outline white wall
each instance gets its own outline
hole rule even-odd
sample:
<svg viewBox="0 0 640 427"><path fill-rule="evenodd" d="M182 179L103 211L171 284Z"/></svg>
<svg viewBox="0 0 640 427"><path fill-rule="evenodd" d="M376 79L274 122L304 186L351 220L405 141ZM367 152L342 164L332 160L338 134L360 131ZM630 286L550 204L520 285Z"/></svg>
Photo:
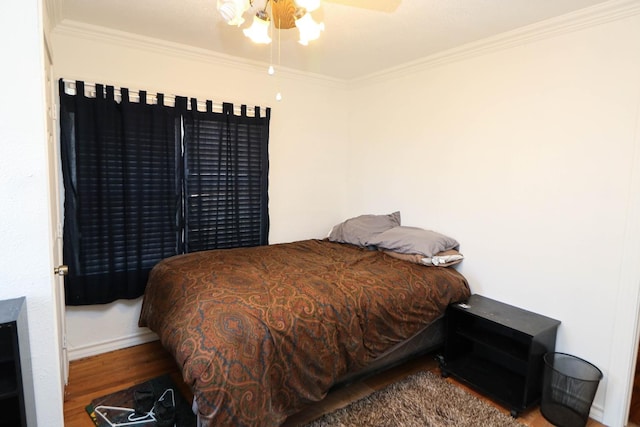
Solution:
<svg viewBox="0 0 640 427"><path fill-rule="evenodd" d="M213 100L219 104L224 101L271 107L270 146L269 205L271 225L269 242L274 243L310 238L325 237L331 226L343 218L346 204L346 157L344 153L348 138L345 83L316 76L303 75L285 70L280 71L279 84L284 100L275 102L278 79L267 74L267 64L240 63L199 50L93 27L64 22L54 31L55 71L57 78L77 79L126 87ZM127 302L121 301L103 306L67 308L67 338L70 356L73 359L151 339L152 335L136 326L140 308L139 301Z"/></svg>
<svg viewBox="0 0 640 427"><path fill-rule="evenodd" d="M26 396L31 402L35 398L37 414L31 411L27 414L29 426L42 426L63 425L62 404L62 391L53 289L54 284L51 249L53 245L50 218L49 180L45 120L45 87L44 83L42 3L37 0L4 3L0 7L0 38L2 42L3 65L0 69L3 85L0 101L0 193L2 201L0 205L0 234L3 243L0 250L0 270L3 274L0 286L0 299L26 297L30 348L35 394Z"/></svg>
<svg viewBox="0 0 640 427"><path fill-rule="evenodd" d="M602 10L518 31L421 61L393 72L357 81L349 89L342 83L290 72L282 79L283 103L271 102L275 88L261 67L240 64L187 48L67 23L55 31L56 76L213 99L272 105L270 201L272 243L325 235L330 226L350 215L402 211L404 224L431 228L457 237L467 258L460 266L475 292L562 320L556 349L586 358L605 373L591 415L610 426L624 425L635 352L639 285L640 229L637 219L640 209L640 20L635 3L621 1L621 10ZM68 310L68 338L72 358L150 338L136 328L139 301Z"/></svg>
<svg viewBox="0 0 640 427"><path fill-rule="evenodd" d="M556 349L590 360L604 372L592 415L612 426L623 425L628 402L624 400L632 366L637 313L618 311L621 297L636 300L627 306L637 309L639 241L636 210L640 193L638 182L640 138L640 14L615 21L599 20L581 30L573 31L557 28L556 34L517 42L518 32L493 40L494 45L509 44L510 48L491 49L478 45L456 52L455 61L436 58L406 69L361 81L351 94L355 101L350 122L352 136L349 169L349 214L401 211L403 224L430 228L456 237L466 258L459 269L469 279L472 291L561 320Z"/></svg>

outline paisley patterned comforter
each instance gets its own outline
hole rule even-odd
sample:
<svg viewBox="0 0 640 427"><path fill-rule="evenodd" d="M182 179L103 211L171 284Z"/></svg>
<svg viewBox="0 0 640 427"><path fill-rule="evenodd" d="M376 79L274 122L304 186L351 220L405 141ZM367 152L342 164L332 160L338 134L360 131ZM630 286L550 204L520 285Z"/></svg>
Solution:
<svg viewBox="0 0 640 427"><path fill-rule="evenodd" d="M159 335L164 346L173 354L194 394L203 424L213 426L276 426L310 402L321 400L335 381L347 373L361 368L389 348L406 339L442 314L449 303L467 298L469 290L465 279L455 269L422 266L354 246L317 240L250 248L207 251L177 256L161 261L151 272L143 302L140 325L149 327Z"/></svg>

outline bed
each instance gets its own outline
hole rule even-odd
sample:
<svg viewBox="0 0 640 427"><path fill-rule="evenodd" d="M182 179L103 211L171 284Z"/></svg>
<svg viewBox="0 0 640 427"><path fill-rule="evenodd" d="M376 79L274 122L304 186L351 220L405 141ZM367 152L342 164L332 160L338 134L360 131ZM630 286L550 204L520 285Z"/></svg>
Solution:
<svg viewBox="0 0 640 427"><path fill-rule="evenodd" d="M157 264L151 272L144 298L139 324L153 329L178 363L185 381L192 389L200 425L277 426L306 405L323 399L332 387L395 363L411 355L432 349L442 343L441 319L448 304L466 299L470 292L465 278L453 268L420 265L365 246L313 239L303 241L250 248L205 251L172 257Z"/></svg>

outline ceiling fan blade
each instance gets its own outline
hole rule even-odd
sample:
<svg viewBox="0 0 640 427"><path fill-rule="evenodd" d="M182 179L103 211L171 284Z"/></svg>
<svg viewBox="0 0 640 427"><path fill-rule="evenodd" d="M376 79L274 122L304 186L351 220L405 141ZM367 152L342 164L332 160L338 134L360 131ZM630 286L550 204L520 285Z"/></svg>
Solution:
<svg viewBox="0 0 640 427"><path fill-rule="evenodd" d="M398 7L402 0L325 0L325 1L346 6L378 11L390 13L395 11Z"/></svg>

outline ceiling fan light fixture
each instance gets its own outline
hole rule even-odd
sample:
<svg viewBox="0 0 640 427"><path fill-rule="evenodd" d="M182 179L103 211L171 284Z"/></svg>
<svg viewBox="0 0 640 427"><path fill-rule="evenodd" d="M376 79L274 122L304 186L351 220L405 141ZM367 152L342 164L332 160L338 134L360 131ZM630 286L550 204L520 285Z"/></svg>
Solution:
<svg viewBox="0 0 640 427"><path fill-rule="evenodd" d="M270 19L268 15L265 11L258 11L258 13L254 16L252 25L250 27L243 30L243 33L255 43L260 44L268 44L272 41L269 35Z"/></svg>
<svg viewBox="0 0 640 427"><path fill-rule="evenodd" d="M321 0L295 0L295 2L297 6L305 9L309 12L311 12L319 8L321 3Z"/></svg>
<svg viewBox="0 0 640 427"><path fill-rule="evenodd" d="M325 29L324 23L317 23L311 16L307 11L300 18L296 19L295 24L298 29L299 29L300 35L299 43L306 46L309 42L317 39L320 37L320 33Z"/></svg>
<svg viewBox="0 0 640 427"><path fill-rule="evenodd" d="M270 36L271 22L279 30L297 27L299 31L299 43L306 46L311 41L318 39L325 28L324 23L318 23L312 17L310 12L318 9L321 4L321 0L262 0L258 11L254 17L250 27L243 29L243 33L255 43L260 44L269 44L273 41ZM217 0L217 9L227 24L239 26L245 22L243 14L253 8L255 0Z"/></svg>
<svg viewBox="0 0 640 427"><path fill-rule="evenodd" d="M217 8L223 19L227 24L239 26L243 24L244 22L243 14L250 8L250 4L249 0L217 0Z"/></svg>

